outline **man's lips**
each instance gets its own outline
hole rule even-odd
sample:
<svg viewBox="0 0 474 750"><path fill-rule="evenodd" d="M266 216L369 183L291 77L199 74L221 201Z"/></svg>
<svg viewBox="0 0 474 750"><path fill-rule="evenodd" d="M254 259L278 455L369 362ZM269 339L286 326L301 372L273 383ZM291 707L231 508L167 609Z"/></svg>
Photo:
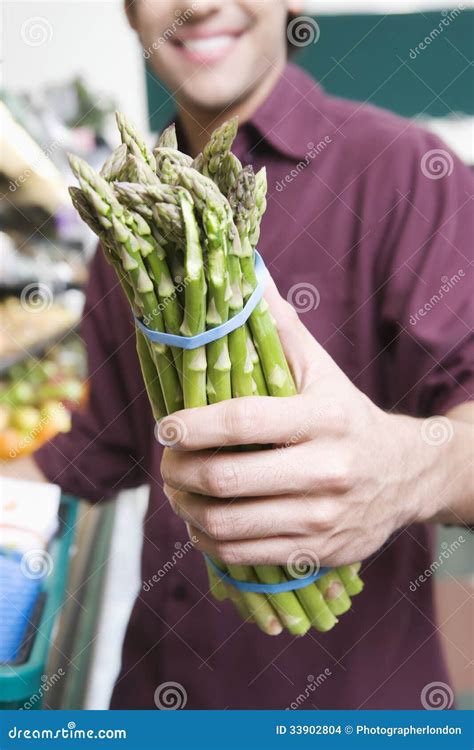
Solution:
<svg viewBox="0 0 474 750"><path fill-rule="evenodd" d="M189 59L199 62L214 62L223 58L231 51L245 32L243 30L239 31L212 33L212 34L197 30L192 30L185 34L175 37L171 40L174 46L184 55Z"/></svg>

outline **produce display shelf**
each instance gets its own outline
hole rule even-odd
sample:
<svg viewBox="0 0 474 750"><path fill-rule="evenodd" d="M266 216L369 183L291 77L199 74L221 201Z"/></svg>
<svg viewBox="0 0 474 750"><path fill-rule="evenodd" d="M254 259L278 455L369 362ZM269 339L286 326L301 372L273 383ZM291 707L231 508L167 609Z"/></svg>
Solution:
<svg viewBox="0 0 474 750"><path fill-rule="evenodd" d="M0 284L0 301L8 297L20 297L25 287L39 282L35 279L31 279L15 284ZM70 290L75 290L84 291L85 287L85 282L79 281L73 281L69 282L48 282L48 287L50 288L54 295L60 294Z"/></svg>
<svg viewBox="0 0 474 750"><path fill-rule="evenodd" d="M58 532L48 548L52 561L52 573L44 579L44 604L32 636L30 651L24 663L0 664L0 710L9 709L18 709L29 703L32 708L42 708L43 694L42 686L47 662L52 642L52 635L62 609L68 574L71 549L75 534L75 526L78 504L78 500L72 496L62 494L59 517L60 523Z"/></svg>
<svg viewBox="0 0 474 750"><path fill-rule="evenodd" d="M17 352L0 357L0 377L6 375L12 366L22 363L31 357L36 358L41 357L57 344L68 339L70 335L79 333L80 321L78 321L72 325L68 325L53 335L38 341L24 348Z"/></svg>

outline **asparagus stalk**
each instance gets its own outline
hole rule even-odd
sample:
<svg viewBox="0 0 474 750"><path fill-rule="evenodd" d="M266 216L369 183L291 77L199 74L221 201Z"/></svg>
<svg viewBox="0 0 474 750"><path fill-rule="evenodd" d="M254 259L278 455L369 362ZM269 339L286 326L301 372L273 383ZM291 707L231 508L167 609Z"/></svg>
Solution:
<svg viewBox="0 0 474 750"><path fill-rule="evenodd" d="M170 148L164 146L156 147L153 152L155 157L157 174L159 175L166 160L176 167L181 166L190 167L192 164L192 159L187 155L174 148Z"/></svg>
<svg viewBox="0 0 474 750"><path fill-rule="evenodd" d="M167 333L179 335L182 317L175 290L174 284L167 264L165 252L153 236L147 222L140 214L130 211L128 220L128 224L131 228L138 243L140 251L154 288L155 293L159 302L159 309L162 313ZM180 382L182 382L182 369L183 353L181 348L171 346L171 350ZM148 326L148 319L144 323Z"/></svg>
<svg viewBox="0 0 474 750"><path fill-rule="evenodd" d="M166 203L175 206L179 206L179 195L177 189L172 186L161 184L142 184L135 182L114 182L114 189L119 199L123 204L139 213L145 218L149 220L153 218L153 209L156 203ZM157 222L158 226L160 222L158 218Z"/></svg>
<svg viewBox="0 0 474 750"><path fill-rule="evenodd" d="M338 621L327 605L321 592L316 585L311 584L305 587L295 590L296 595L299 601L306 613L313 627L320 632L326 632L333 628ZM290 572L286 566L284 570L289 579L293 578Z"/></svg>
<svg viewBox="0 0 474 750"><path fill-rule="evenodd" d="M228 598L229 593L226 586L222 580L217 574L213 568L205 557L205 562L208 574L208 577L210 586L210 590L214 598L218 601L223 601Z"/></svg>
<svg viewBox="0 0 474 750"><path fill-rule="evenodd" d="M105 257L114 265L123 290L132 308L137 315L141 313L134 291L117 259L110 239L91 211L83 193L79 188L71 187L69 190L73 204L81 217L98 236L104 249ZM166 406L150 348L150 343L136 326L136 346L143 377L155 420L157 421L166 415Z"/></svg>
<svg viewBox="0 0 474 750"><path fill-rule="evenodd" d="M175 149L179 148L178 147L175 124L173 123L166 127L160 135L158 141L158 146L161 146Z"/></svg>
<svg viewBox="0 0 474 750"><path fill-rule="evenodd" d="M235 588L231 584L225 587L228 593L228 597L232 602L236 609L241 619L246 623L252 622L255 623L255 620L245 600Z"/></svg>
<svg viewBox="0 0 474 750"><path fill-rule="evenodd" d="M233 153L229 151L222 158L217 172L214 176L214 180L222 193L228 200L230 198L231 192L235 187L238 176L242 170L242 165L238 158Z"/></svg>
<svg viewBox="0 0 474 750"><path fill-rule="evenodd" d="M204 147L201 155L199 155L199 160L193 163L194 168L199 168L200 171L207 176L212 177L217 174L222 160L225 155L230 149L237 133L238 121L236 116L221 125L213 131L208 142Z"/></svg>
<svg viewBox="0 0 474 750"><path fill-rule="evenodd" d="M312 625L294 592L290 591L276 594L269 594L268 597L279 616L282 623L291 634L301 636L305 634ZM257 576L262 583L272 585L287 582L283 569L276 566L256 566L255 571Z"/></svg>
<svg viewBox="0 0 474 750"><path fill-rule="evenodd" d="M161 388L156 368L155 363L150 352L148 341L140 330L136 326L136 348L145 386L151 405L154 418L157 422L167 414L167 409Z"/></svg>
<svg viewBox="0 0 474 750"><path fill-rule="evenodd" d="M267 302L263 298L252 313L249 319L249 324L264 373L269 394L273 396L288 396L296 394L296 390L290 370L285 357L274 321L270 314ZM256 288L257 284L252 255L252 249L249 237L250 224L252 213L252 200L251 191L255 189L255 181L250 180L250 170L242 170L237 179L235 187L231 192L231 205L238 214L240 244L243 249L239 253L241 266L245 271L244 277L246 282L244 288L247 292L247 296ZM253 233L257 232L254 226Z"/></svg>
<svg viewBox="0 0 474 750"><path fill-rule="evenodd" d="M361 563L356 563L337 568L337 571L345 587L346 591L350 596L354 596L361 592L364 587L364 583L358 575L361 565Z"/></svg>
<svg viewBox="0 0 474 750"><path fill-rule="evenodd" d="M262 631L270 635L277 635L281 633L283 629L281 622L278 616L268 598L262 594L240 590L239 593L255 622ZM237 580L254 583L259 582L252 568L247 566L231 565L227 567L232 576Z"/></svg>
<svg viewBox="0 0 474 750"><path fill-rule="evenodd" d="M126 165L122 172L122 174L127 176L121 178L133 183L138 183L143 185L158 186L161 184L159 178L155 172L144 159L141 158L129 153L126 160ZM120 180L120 175L115 179Z"/></svg>
<svg viewBox="0 0 474 750"><path fill-rule="evenodd" d="M306 587L293 591L305 613L312 627L321 632L325 632L331 629L337 623L337 619L328 607L324 600L323 596L319 590L313 583ZM249 332L247 332L247 342L254 369L253 376L256 386L256 391L258 395L267 395L268 393L259 359ZM281 569L273 568L271 574L268 573L266 568L262 566L258 569L258 573L260 580L264 581L265 577L273 577L276 583L283 579L281 571L279 576L275 573ZM283 572L287 579L291 580L292 576L288 568L284 567ZM283 617L280 618L284 621Z"/></svg>
<svg viewBox="0 0 474 750"><path fill-rule="evenodd" d="M210 195L202 216L202 221L206 237L207 259L208 303L206 318L207 329L223 324L228 318L229 305L227 296L228 278L226 263L226 234ZM215 403L232 398L230 371L231 367L228 345L228 337L224 336L207 345L208 368L207 373L207 392L209 403Z"/></svg>
<svg viewBox="0 0 474 750"><path fill-rule="evenodd" d="M155 173L156 170L156 163L155 158L152 152L148 147L146 143L139 133L134 124L122 113L116 111L116 120L122 141L127 147L129 152L139 158L142 158Z"/></svg>
<svg viewBox="0 0 474 750"><path fill-rule="evenodd" d="M247 347L250 359L252 363L252 376L256 395L268 395L268 391L265 380L259 357L253 342L247 323L245 327L247 340Z"/></svg>
<svg viewBox="0 0 474 750"><path fill-rule="evenodd" d="M126 144L121 143L111 154L104 163L100 171L100 175L109 182L123 178L124 175L127 168L127 160L128 150Z"/></svg>
<svg viewBox="0 0 474 750"><path fill-rule="evenodd" d="M180 201L186 239L185 254L185 274L186 278L184 319L181 328L182 334L186 336L194 336L205 330L205 293L206 289L203 258L199 235L199 230L194 213L192 200L188 192L182 188L180 192ZM183 382L184 404L186 408L207 405L206 380L206 350L205 345L191 350L184 350L183 357Z"/></svg>
<svg viewBox="0 0 474 750"><path fill-rule="evenodd" d="M117 200L110 185L85 162L77 157L69 156L72 170L78 179L84 194L99 223L109 231L117 251L116 256L138 297L143 313L151 330L164 331L164 323L152 282L148 274L140 252L141 244L127 224L127 216L126 211ZM158 371L160 382L168 413L182 408L182 397L180 384L167 347L160 344L151 344L150 349Z"/></svg>
<svg viewBox="0 0 474 750"><path fill-rule="evenodd" d="M193 170L181 169L176 172L180 183L190 190L195 204L202 216L202 222L206 238L208 257L207 271L209 287L209 302L207 312L207 327L213 327L227 321L229 313L229 276L227 266L227 228L228 214L223 197L216 192L213 183ZM225 336L208 345L209 366L208 373L208 394L211 404L232 397L230 372L231 368L228 336Z"/></svg>
<svg viewBox="0 0 474 750"><path fill-rule="evenodd" d="M336 570L327 573L316 582L316 585L322 594L328 607L334 615L341 615L350 609L351 605L351 600L344 587L344 585Z"/></svg>

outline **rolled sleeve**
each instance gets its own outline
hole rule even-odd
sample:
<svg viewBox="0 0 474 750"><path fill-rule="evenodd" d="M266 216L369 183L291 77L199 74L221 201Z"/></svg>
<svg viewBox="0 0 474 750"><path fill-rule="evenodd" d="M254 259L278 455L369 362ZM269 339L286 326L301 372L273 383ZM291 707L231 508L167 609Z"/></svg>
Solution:
<svg viewBox="0 0 474 750"><path fill-rule="evenodd" d="M93 501L110 498L120 489L138 486L146 481L146 468L149 457L153 422L135 351L135 335L128 306L112 269L106 263L99 248L91 265L90 276L81 328L87 351L89 396L86 406L73 415L71 432L58 436L34 453L34 459L49 480L59 484L63 490Z"/></svg>
<svg viewBox="0 0 474 750"><path fill-rule="evenodd" d="M392 409L423 416L446 412L455 405L474 399L473 274L473 239L474 233L472 203L474 182L472 173L437 137L420 129L416 137L407 141L398 169L394 166L394 174L397 179L395 207L391 215L381 259L381 323L386 335L388 349L386 382Z"/></svg>

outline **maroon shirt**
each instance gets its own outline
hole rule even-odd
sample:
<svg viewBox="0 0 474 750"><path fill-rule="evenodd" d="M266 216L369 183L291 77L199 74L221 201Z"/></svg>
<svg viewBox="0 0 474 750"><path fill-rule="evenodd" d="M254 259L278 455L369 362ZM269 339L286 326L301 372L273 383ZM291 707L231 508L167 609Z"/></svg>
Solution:
<svg viewBox="0 0 474 750"><path fill-rule="evenodd" d="M268 169L269 197L259 248L283 296L299 283L312 284L320 294L320 306L301 314L303 322L358 387L383 409L420 416L440 413L473 397L473 348L469 333L472 282L469 278L473 231L469 200L474 188L469 170L433 135L386 111L328 96L309 76L290 64L266 101L239 131L234 151L243 162ZM297 639L285 633L274 639L241 622L230 603L216 604L208 595L207 577L200 553L190 550L159 581L140 593L133 610L124 645L122 669L113 695L112 708L154 708L154 688L166 681L180 682L187 691L189 709L286 708L307 690L308 675L327 677L299 706L304 709L421 708L420 692L428 682L448 680L434 621L432 579L410 591L410 584L431 564L432 554L428 527L417 525L399 531L362 566L365 589L332 632ZM150 482L152 491L145 522L142 573L143 582L151 580L187 539L183 523L173 514L162 492L160 472L161 448L153 436L153 420L135 354L132 319L113 272L99 252L93 261L83 325L89 356L91 393L89 409L75 416L72 433L59 436L35 455L46 475L65 489L96 502L114 496L118 489ZM448 174L433 173L429 152L441 148Z"/></svg>

